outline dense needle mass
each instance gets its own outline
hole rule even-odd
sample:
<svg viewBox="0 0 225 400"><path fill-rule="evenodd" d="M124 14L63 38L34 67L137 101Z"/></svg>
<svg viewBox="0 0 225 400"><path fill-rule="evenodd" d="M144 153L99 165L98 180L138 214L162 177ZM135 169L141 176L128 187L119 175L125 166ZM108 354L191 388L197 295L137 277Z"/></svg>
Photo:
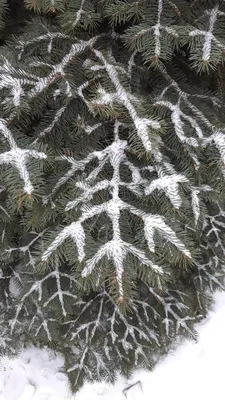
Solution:
<svg viewBox="0 0 225 400"><path fill-rule="evenodd" d="M194 324L205 315L211 300L210 292L223 287L225 242L224 238L225 216L224 206L225 148L224 91L225 7L222 1L150 0L25 0L23 4L31 19L6 42L4 34L10 21L10 12L5 11L6 2L1 1L3 37L0 58L0 250L1 265L0 288L0 348L3 353L15 352L28 343L46 345L63 353L72 386L76 390L85 380L114 379L118 370L126 375L138 366L152 368L178 338L185 336L195 338Z"/></svg>

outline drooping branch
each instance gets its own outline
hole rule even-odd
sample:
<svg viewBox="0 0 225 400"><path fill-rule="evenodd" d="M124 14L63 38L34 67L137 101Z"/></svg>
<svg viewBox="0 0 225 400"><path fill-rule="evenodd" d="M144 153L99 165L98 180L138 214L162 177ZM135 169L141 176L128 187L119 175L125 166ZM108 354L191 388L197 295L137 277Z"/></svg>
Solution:
<svg viewBox="0 0 225 400"><path fill-rule="evenodd" d="M120 187L129 187L133 186L123 181L120 175L121 165L126 165L132 173L133 185L138 186L146 182L141 176L141 171L129 161L125 152L127 145L127 141L119 139L119 128L123 125L116 120L114 127L114 139L113 143L101 151L92 152L86 159L74 163L74 168L69 171L62 179L64 183L77 169L82 170L91 160L96 159L99 161L98 165L93 169L85 179L75 184L81 190L81 195L74 200L68 202L65 211L73 209L80 209L81 215L78 220L73 222L62 230L48 247L42 255L42 261L47 261L51 256L67 238L71 238L76 245L78 253L78 258L81 263L85 258L85 232L83 226L84 222L92 218L100 215L107 214L111 222L113 235L112 239L101 246L95 254L85 262L85 266L81 275L85 277L92 273L99 261L106 257L113 262L114 267L116 271L116 279L118 284L120 300L124 297L123 284L124 262L128 254L132 254L140 263L150 267L156 274L163 275L163 269L154 263L151 259L144 251L122 239L122 234L120 224L121 215L126 210L133 215L141 219L144 225L144 235L148 248L151 253L155 253L155 246L154 235L156 231L169 243L173 244L177 249L187 257L191 258L190 252L180 240L175 233L166 223L163 217L144 212L141 208L135 207L124 201L120 197ZM99 205L92 205L91 203L93 196L102 190L108 190L111 198L107 201ZM113 169L112 179L97 180L99 174L107 163L109 162ZM179 203L179 195L177 189L177 183L175 179L172 181L174 185L173 194L175 198L176 194ZM134 192L138 193L138 189Z"/></svg>

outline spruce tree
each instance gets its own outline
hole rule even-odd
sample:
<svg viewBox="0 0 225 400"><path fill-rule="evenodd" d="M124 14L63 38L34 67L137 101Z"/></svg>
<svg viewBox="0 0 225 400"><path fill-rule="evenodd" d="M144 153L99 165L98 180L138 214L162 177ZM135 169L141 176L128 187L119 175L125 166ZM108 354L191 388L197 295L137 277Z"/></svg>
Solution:
<svg viewBox="0 0 225 400"><path fill-rule="evenodd" d="M65 368L73 388L77 389L86 380L114 380L118 371L128 376L136 367L152 368L180 337L196 338L195 323L205 316L215 289L224 287L225 225L224 197L225 157L224 78L225 30L225 6L223 1L147 0L24 0L24 6L31 13L24 30L8 38L1 47L0 62L0 157L1 171L0 236L1 278L0 293L1 303L0 347L2 353L14 353L30 343L56 349L65 356Z"/></svg>

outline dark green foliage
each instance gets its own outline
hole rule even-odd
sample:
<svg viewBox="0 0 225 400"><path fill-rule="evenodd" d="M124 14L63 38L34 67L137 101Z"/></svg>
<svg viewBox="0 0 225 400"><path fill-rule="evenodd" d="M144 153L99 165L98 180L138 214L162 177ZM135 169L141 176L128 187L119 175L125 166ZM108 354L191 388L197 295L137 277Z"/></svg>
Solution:
<svg viewBox="0 0 225 400"><path fill-rule="evenodd" d="M6 0L1 0L0 3L0 29L1 31L4 27L4 19L6 12L7 9L6 4L7 4Z"/></svg>
<svg viewBox="0 0 225 400"><path fill-rule="evenodd" d="M135 367L152 368L180 337L196 338L194 324L206 315L213 291L224 287L225 223L224 198L225 156L224 115L224 57L225 43L224 24L225 8L223 2L148 0L127 1L63 0L27 0L22 3L29 12L41 14L28 21L25 30L0 48L0 133L1 195L0 214L1 282L1 351L10 353L29 343L45 344L63 353L72 387L76 389L86 380L105 379L114 380L117 372L129 375Z"/></svg>

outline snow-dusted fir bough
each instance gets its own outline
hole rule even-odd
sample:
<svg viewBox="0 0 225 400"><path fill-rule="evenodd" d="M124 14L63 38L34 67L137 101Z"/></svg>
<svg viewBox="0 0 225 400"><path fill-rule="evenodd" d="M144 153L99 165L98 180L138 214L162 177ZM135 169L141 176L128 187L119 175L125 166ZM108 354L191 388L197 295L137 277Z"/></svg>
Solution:
<svg viewBox="0 0 225 400"><path fill-rule="evenodd" d="M23 33L1 47L0 64L0 160L1 168L0 241L1 245L0 310L0 344L2 352L14 352L29 342L48 345L63 353L66 361L65 368L75 389L86 379L114 379L118 370L127 375L137 366L153 367L160 356L166 353L175 339L180 336L195 337L194 323L204 315L210 302L209 292L223 287L225 244L224 238L225 218L224 204L225 150L224 90L225 8L223 2L147 0L128 1L98 0L25 0L25 8L47 15L31 20Z"/></svg>

